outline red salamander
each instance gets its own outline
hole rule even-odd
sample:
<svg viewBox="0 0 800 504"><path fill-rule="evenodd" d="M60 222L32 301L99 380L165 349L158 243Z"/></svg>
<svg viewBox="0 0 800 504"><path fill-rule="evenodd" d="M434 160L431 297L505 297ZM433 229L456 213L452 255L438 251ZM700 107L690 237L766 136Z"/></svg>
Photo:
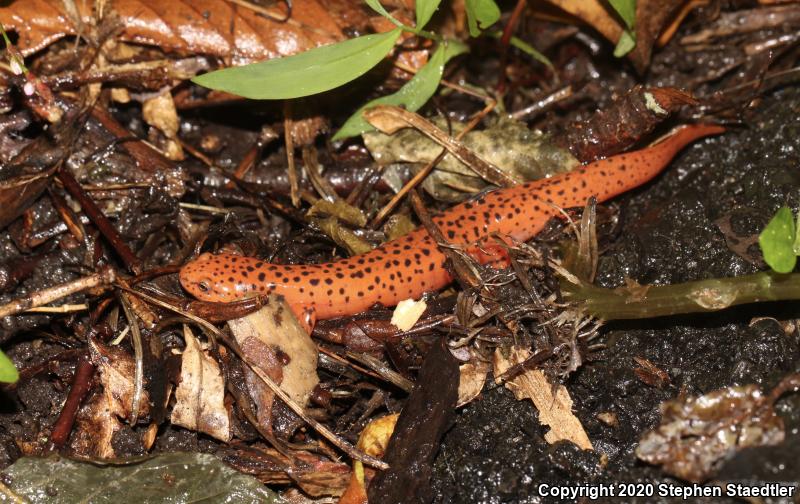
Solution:
<svg viewBox="0 0 800 504"><path fill-rule="evenodd" d="M441 289L453 280L445 265L446 258L423 227L364 254L324 264L294 265L271 264L260 259L227 254L203 254L183 267L180 273L180 280L184 288L198 299L215 302L229 302L257 294L275 293L284 296L296 315L307 314L323 319L361 313L377 303L392 307L404 299L418 298L424 293ZM662 142L638 151L618 155L590 163L568 173L491 192L475 200L456 205L433 219L449 242L460 245L473 245L494 232L524 242L536 235L552 216L558 215L556 208L583 207L589 197L594 196L601 202L641 185L656 176L684 146L699 138L723 132L724 128L714 125L691 125L683 127Z"/></svg>

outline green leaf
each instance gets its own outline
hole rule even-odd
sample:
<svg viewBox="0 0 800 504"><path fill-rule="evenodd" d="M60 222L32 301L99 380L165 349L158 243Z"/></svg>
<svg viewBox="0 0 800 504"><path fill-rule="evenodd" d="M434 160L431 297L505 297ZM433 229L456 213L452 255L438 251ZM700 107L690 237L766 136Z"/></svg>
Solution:
<svg viewBox="0 0 800 504"><path fill-rule="evenodd" d="M422 107L436 91L441 80L445 64L454 57L467 51L467 46L459 42L453 41L446 41L439 45L426 65L417 72L415 76L395 93L372 100L357 110L345 123L334 136L332 140L338 140L361 134L375 129L362 117L365 109L378 105L389 105L404 106L407 110L415 111Z"/></svg>
<svg viewBox="0 0 800 504"><path fill-rule="evenodd" d="M31 503L65 504L81 502L97 504L115 504L127 502L146 503L210 503L251 502L279 504L285 502L255 478L238 472L225 464L217 458L208 454L175 452L154 457L145 457L120 463L96 464L74 461L58 456L21 458L3 471L5 484L15 493Z"/></svg>
<svg viewBox="0 0 800 504"><path fill-rule="evenodd" d="M635 36L629 31L625 30L621 35L613 54L615 57L620 58L624 56L634 49L636 44L635 40Z"/></svg>
<svg viewBox="0 0 800 504"><path fill-rule="evenodd" d="M416 0L415 4L416 18L416 28L419 30L423 29L432 17L440 4L441 0Z"/></svg>
<svg viewBox="0 0 800 504"><path fill-rule="evenodd" d="M359 77L378 64L389 52L400 35L401 29L397 28L389 32L364 36L333 44L312 49L299 54L243 66L223 69L196 77L191 81L206 87L253 99L291 99L316 94L336 88Z"/></svg>
<svg viewBox="0 0 800 504"><path fill-rule="evenodd" d="M465 5L467 16L469 30L472 37L478 37L482 30L487 28L499 20L500 16L500 10L494 0L466 0Z"/></svg>
<svg viewBox="0 0 800 504"><path fill-rule="evenodd" d="M775 271L779 273L789 273L794 269L797 258L793 248L796 237L796 231L794 217L790 208L783 206L773 217L759 236L759 243L766 263Z"/></svg>
<svg viewBox="0 0 800 504"><path fill-rule="evenodd" d="M2 352L0 352L0 382L13 383L17 381L19 377L18 372L12 361Z"/></svg>
<svg viewBox="0 0 800 504"><path fill-rule="evenodd" d="M626 24L629 30L633 30L635 23L636 0L608 0L610 4Z"/></svg>
<svg viewBox="0 0 800 504"><path fill-rule="evenodd" d="M405 27L405 25L391 15L380 2L379 0L364 0L368 5L379 14L388 19L394 24L399 27Z"/></svg>

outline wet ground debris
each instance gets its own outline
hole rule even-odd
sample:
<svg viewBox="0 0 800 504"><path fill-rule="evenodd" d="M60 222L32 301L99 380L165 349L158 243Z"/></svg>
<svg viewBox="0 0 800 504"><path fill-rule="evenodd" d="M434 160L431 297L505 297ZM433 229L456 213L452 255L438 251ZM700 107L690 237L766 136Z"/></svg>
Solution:
<svg viewBox="0 0 800 504"><path fill-rule="evenodd" d="M661 406L662 420L658 427L643 436L636 450L637 457L652 464L660 465L670 474L692 482L701 482L713 477L721 465L737 451L752 447L781 444L785 436L783 421L774 409L774 404L783 394L800 391L800 374L785 377L768 395L755 385L732 387L716 391L697 397L682 397L666 402Z"/></svg>

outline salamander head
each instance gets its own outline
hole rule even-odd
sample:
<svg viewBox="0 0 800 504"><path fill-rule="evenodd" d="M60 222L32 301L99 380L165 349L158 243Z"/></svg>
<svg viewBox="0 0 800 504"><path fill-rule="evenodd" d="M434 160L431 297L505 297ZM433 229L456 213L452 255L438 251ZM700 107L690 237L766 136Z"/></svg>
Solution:
<svg viewBox="0 0 800 504"><path fill-rule="evenodd" d="M199 300L213 302L230 302L239 300L243 298L242 283L238 281L235 269L235 262L232 258L240 259L239 257L226 254L215 255L205 252L184 266L181 270L179 276L182 287Z"/></svg>

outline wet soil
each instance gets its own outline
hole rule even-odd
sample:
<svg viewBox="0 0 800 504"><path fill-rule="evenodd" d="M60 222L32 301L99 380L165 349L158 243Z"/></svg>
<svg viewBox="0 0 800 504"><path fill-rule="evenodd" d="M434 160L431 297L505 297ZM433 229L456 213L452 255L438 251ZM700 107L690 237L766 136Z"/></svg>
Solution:
<svg viewBox="0 0 800 504"><path fill-rule="evenodd" d="M515 400L507 389L490 383L480 398L460 411L455 426L446 436L435 464L434 481L438 503L550 502L539 495L539 484L567 485L633 482L684 484L637 460L634 451L640 437L660 422L659 403L682 394L697 395L728 386L754 383L768 390L787 374L800 371L800 333L795 322L800 315L799 303L774 303L734 308L717 314L610 323L602 330L606 347L566 381L577 413L597 451L585 453L570 443L547 444L532 403ZM606 245L600 260L597 284L614 288L629 279L645 284L663 284L752 273L764 268L755 238L777 209L785 203L797 210L800 193L800 89L786 89L769 96L745 125L716 138L702 140L682 153L662 176L645 187L618 199L620 226L616 236L599 237ZM785 419L786 439L781 445L741 451L723 466L717 481L797 482L800 471L800 394L793 394L778 401L777 410ZM646 358L669 375L670 383L658 389L639 380L634 372L634 357ZM612 427L597 419L600 413L614 413L619 423ZM650 497L640 502L671 502L677 499Z"/></svg>

